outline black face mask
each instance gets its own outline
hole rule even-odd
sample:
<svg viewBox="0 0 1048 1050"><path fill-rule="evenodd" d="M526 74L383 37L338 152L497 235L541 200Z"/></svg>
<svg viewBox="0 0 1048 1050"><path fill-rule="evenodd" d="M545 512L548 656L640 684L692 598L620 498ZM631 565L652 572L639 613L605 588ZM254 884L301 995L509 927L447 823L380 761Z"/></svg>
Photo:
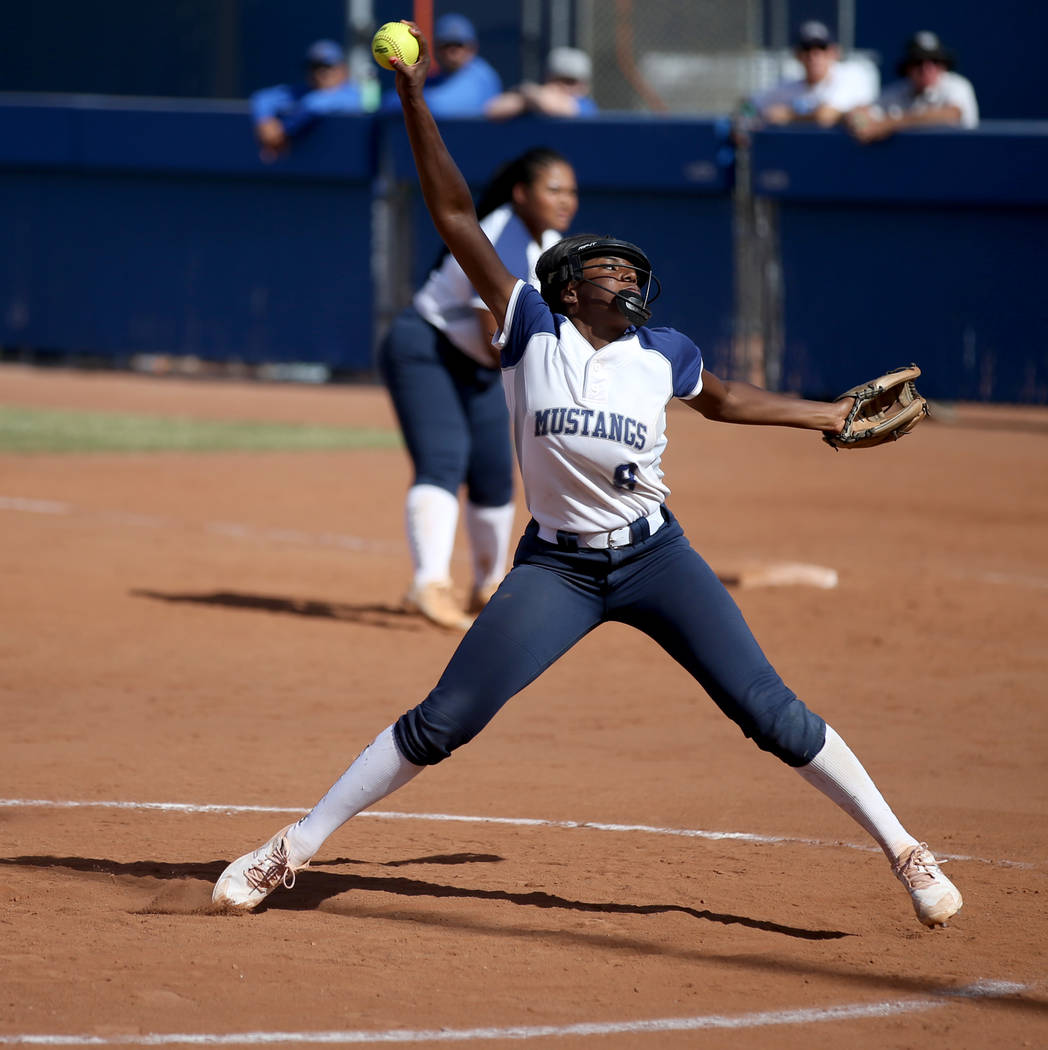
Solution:
<svg viewBox="0 0 1048 1050"><path fill-rule="evenodd" d="M635 287L612 293L618 309L631 324L638 325L645 324L653 316L649 306L661 293L661 284L651 271L651 265L645 253L630 242L608 237L593 237L592 239L578 238L584 243L564 246L568 248L567 257L552 265L550 275L539 274L543 283L562 287L571 281L584 281L608 291L606 287L586 277L584 273L586 260L601 257L621 258L640 277L645 277L643 290ZM556 247L549 252L556 252Z"/></svg>
<svg viewBox="0 0 1048 1050"><path fill-rule="evenodd" d="M622 291L612 293L618 309L631 324L638 325L646 324L651 318L652 312L647 306L648 298L636 288L629 288ZM584 276L581 280L608 292L606 287ZM657 286L658 281L649 275L649 286L653 280Z"/></svg>
<svg viewBox="0 0 1048 1050"><path fill-rule="evenodd" d="M638 286L613 293L617 308L630 323L636 325L646 324L651 318L652 312L648 304L656 299L661 292L661 285L651 272L646 258L631 259L629 254L623 253L622 257L632 266L640 284L641 275L645 276L643 292ZM585 263L581 262L578 279L594 285L608 291L606 287L584 276ZM615 250L608 250L608 256L615 257Z"/></svg>

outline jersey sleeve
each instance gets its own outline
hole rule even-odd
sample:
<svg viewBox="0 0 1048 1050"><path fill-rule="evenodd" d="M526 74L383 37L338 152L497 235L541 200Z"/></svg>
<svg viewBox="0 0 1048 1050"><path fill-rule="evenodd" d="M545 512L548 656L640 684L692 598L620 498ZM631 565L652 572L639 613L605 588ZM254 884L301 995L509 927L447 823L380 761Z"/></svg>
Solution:
<svg viewBox="0 0 1048 1050"><path fill-rule="evenodd" d="M518 279L508 305L503 326L493 340L493 345L500 350L502 368L510 368L519 363L531 338L537 334L556 334L556 325L552 312L537 290L522 280Z"/></svg>
<svg viewBox="0 0 1048 1050"><path fill-rule="evenodd" d="M686 400L697 396L702 390L703 359L699 347L687 336L674 328L638 328L637 334L642 346L656 351L666 358L671 367L673 396Z"/></svg>
<svg viewBox="0 0 1048 1050"><path fill-rule="evenodd" d="M528 246L532 241L531 235L524 224L515 214L510 204L501 206L481 220L481 227L489 239L507 270L517 278L529 280L531 266L528 256ZM472 306L477 309L487 309L486 305L471 287L470 292Z"/></svg>

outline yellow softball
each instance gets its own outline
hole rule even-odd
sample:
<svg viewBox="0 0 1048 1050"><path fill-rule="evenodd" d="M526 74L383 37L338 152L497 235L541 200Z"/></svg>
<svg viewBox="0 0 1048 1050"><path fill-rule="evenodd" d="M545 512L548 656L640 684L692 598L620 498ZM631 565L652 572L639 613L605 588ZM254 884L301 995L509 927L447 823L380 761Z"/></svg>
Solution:
<svg viewBox="0 0 1048 1050"><path fill-rule="evenodd" d="M395 58L407 65L412 65L418 60L419 48L417 39L412 35L408 26L401 22L388 22L381 26L374 35L372 42L372 53L375 60L382 68L393 69L389 58Z"/></svg>

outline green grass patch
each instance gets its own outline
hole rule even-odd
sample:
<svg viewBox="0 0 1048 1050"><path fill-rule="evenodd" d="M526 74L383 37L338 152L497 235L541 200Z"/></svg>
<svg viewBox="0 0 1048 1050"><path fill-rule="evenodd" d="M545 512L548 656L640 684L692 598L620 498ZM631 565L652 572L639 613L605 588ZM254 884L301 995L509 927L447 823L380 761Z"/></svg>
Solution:
<svg viewBox="0 0 1048 1050"><path fill-rule="evenodd" d="M348 449L383 449L400 447L402 443L399 433L381 429L248 421L221 421L115 413L39 409L0 405L0 452L90 453L95 452L155 452L308 451Z"/></svg>

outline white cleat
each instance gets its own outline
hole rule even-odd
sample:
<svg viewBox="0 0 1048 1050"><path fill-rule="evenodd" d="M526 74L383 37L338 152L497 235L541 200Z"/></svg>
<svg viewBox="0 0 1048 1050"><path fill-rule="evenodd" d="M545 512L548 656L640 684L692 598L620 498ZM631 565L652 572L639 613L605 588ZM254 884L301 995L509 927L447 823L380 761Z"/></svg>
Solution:
<svg viewBox="0 0 1048 1050"><path fill-rule="evenodd" d="M929 927L943 925L961 909L963 902L961 894L953 884L942 872L938 862L925 843L919 843L900 855L893 865L893 872L910 893L916 915L923 924Z"/></svg>
<svg viewBox="0 0 1048 1050"><path fill-rule="evenodd" d="M280 885L290 888L294 886L296 872L307 866L309 861L295 866L289 860L286 834L293 825L288 825L262 846L229 864L219 877L213 890L212 899L214 904L242 911L252 910Z"/></svg>

